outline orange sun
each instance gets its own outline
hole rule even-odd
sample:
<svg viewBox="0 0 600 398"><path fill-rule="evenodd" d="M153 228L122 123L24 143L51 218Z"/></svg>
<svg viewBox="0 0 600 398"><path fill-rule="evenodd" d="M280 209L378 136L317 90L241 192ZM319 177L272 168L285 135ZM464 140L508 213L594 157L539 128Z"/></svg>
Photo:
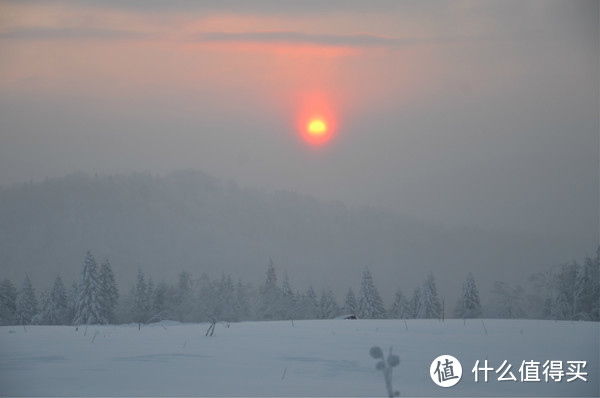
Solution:
<svg viewBox="0 0 600 398"><path fill-rule="evenodd" d="M337 128L336 117L335 112L332 106L333 101L323 94L313 93L305 96L302 100L298 114L297 127L299 133L304 142L312 146L324 146L330 142L336 134Z"/></svg>
<svg viewBox="0 0 600 398"><path fill-rule="evenodd" d="M312 119L308 124L307 128L308 134L314 137L324 136L327 132L327 126L325 122L321 119Z"/></svg>
<svg viewBox="0 0 600 398"><path fill-rule="evenodd" d="M324 144L332 138L332 126L328 119L321 115L313 115L313 116L306 118L301 129L302 135L305 141L312 145L319 146Z"/></svg>

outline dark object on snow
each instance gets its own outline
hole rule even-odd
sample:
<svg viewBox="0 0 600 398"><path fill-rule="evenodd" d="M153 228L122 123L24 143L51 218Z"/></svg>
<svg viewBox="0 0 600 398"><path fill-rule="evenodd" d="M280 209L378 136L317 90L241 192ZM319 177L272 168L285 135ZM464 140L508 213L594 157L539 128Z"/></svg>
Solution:
<svg viewBox="0 0 600 398"><path fill-rule="evenodd" d="M352 314L347 314L349 315L344 315L336 317L335 319L357 319L356 315Z"/></svg>
<svg viewBox="0 0 600 398"><path fill-rule="evenodd" d="M376 365L376 369L384 373L385 383L389 398L392 398L400 396L399 391L393 391L392 382L392 368L398 366L400 362L400 358L396 355L392 355L392 348L389 349L389 354L387 358L385 358L381 348L377 346L373 346L370 350L370 355L375 359L381 359Z"/></svg>
<svg viewBox="0 0 600 398"><path fill-rule="evenodd" d="M211 321L211 323L205 335L206 336L213 336L216 324L216 321Z"/></svg>

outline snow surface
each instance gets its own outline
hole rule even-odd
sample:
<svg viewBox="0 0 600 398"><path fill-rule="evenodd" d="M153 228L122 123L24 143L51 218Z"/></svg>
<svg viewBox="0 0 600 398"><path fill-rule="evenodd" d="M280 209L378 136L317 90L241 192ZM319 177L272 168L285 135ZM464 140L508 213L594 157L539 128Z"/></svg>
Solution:
<svg viewBox="0 0 600 398"><path fill-rule="evenodd" d="M141 330L135 325L85 327L57 326L0 327L0 395L7 396L385 396L383 373L375 370L375 360L369 356L369 349L376 344L387 353L390 346L401 359L393 374L393 386L404 396L599 396L599 323L519 320L485 320L486 334L481 319L441 321L431 320L335 320L256 322L218 324L212 337L205 336L208 324L180 324L172 322L142 326ZM482 361L487 358L491 367L498 368L504 359L513 365L511 371L519 378L518 368L523 360L587 360L588 382L496 382L496 373L490 373L490 383L475 383L471 370L478 359ZM429 375L429 367L434 358L443 354L453 355L462 362L463 378L456 386L444 389L434 384Z"/></svg>

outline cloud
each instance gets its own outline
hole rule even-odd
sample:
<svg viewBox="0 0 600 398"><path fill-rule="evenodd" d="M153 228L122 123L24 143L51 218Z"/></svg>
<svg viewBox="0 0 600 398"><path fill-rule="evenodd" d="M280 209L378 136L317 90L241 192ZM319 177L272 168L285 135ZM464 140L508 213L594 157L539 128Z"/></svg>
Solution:
<svg viewBox="0 0 600 398"><path fill-rule="evenodd" d="M336 47L368 47L391 46L410 43L411 41L398 39L366 33L346 35L316 34L312 34L290 31L260 31L256 32L206 32L197 34L191 37L191 40L203 42L237 42L262 43L266 44L271 43L306 44Z"/></svg>
<svg viewBox="0 0 600 398"><path fill-rule="evenodd" d="M337 14L341 12L362 13L391 11L400 8L412 8L412 5L389 0L373 0L369 1L355 0L331 0L327 1L317 0L290 1L272 0L259 0L253 1L237 0L204 1L172 0L168 1L160 0L124 0L116 2L107 2L103 0L30 0L28 4L58 4L70 7L83 7L126 10L125 11L145 13L195 12L206 13L231 13L247 15L285 15L304 16L308 15ZM5 0L9 3L18 4L21 0Z"/></svg>
<svg viewBox="0 0 600 398"><path fill-rule="evenodd" d="M148 34L132 31L113 29L74 28L60 28L38 27L19 27L0 32L0 39L32 40L49 39L59 39L82 40L96 39L101 40L125 40L149 38Z"/></svg>
<svg viewBox="0 0 600 398"><path fill-rule="evenodd" d="M310 34L292 31L264 31L242 32L224 32L215 31L198 33L188 37L188 41L203 42L227 42L260 43L264 44L281 43L302 45L306 44L333 47L386 47L416 42L413 40L401 40L389 37L367 33L343 35L321 34ZM29 40L52 40L56 39L77 40L123 40L156 39L158 35L129 30L111 29L83 28L19 27L0 32L0 39Z"/></svg>
<svg viewBox="0 0 600 398"><path fill-rule="evenodd" d="M344 35L318 34L310 34L292 31L265 31L243 32L222 32L215 31L199 33L191 36L187 40L199 42L237 42L270 44L268 43L306 44L333 47L373 47L392 46L414 42L414 40L403 40L367 33ZM31 40L51 40L55 39L78 40L128 40L157 38L159 36L136 31L113 29L81 28L20 27L19 27L0 32L0 39Z"/></svg>

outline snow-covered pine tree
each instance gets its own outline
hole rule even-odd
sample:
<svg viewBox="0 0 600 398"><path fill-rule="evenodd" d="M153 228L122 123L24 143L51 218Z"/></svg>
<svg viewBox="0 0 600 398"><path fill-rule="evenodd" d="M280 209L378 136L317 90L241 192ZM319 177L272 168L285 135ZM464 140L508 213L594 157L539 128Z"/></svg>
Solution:
<svg viewBox="0 0 600 398"><path fill-rule="evenodd" d="M467 275L466 280L463 284L462 294L457 303L455 310L455 316L458 318L476 318L480 316L482 312L478 289L477 288L473 275L470 271Z"/></svg>
<svg viewBox="0 0 600 398"><path fill-rule="evenodd" d="M78 293L78 284L74 281L73 281L69 290L67 294L67 307L66 324L73 324L74 322L77 305Z"/></svg>
<svg viewBox="0 0 600 398"><path fill-rule="evenodd" d="M59 325L63 325L67 324L71 321L68 317L68 299L66 290L61 278L60 275L57 275L54 282L52 290L50 294L51 299L53 306L54 311L56 315L55 324Z"/></svg>
<svg viewBox="0 0 600 398"><path fill-rule="evenodd" d="M64 325L67 321L66 317L67 315L67 300L66 291L60 278L57 274L52 290L49 294L43 293L41 298L42 306L42 310L38 319L38 324L51 325Z"/></svg>
<svg viewBox="0 0 600 398"><path fill-rule="evenodd" d="M11 325L15 324L17 320L16 317L17 290L13 283L8 279L4 279L0 284L0 325Z"/></svg>
<svg viewBox="0 0 600 398"><path fill-rule="evenodd" d="M277 286L277 278L273 262L271 258L269 258L269 264L267 270L265 285L265 289L269 289L278 287Z"/></svg>
<svg viewBox="0 0 600 398"><path fill-rule="evenodd" d="M406 319L411 317L411 312L410 305L408 301L402 293L401 289L397 289L394 300L390 309L390 316L395 319Z"/></svg>
<svg viewBox="0 0 600 398"><path fill-rule="evenodd" d="M220 313L219 286L218 282L210 280L209 276L204 272L198 280L198 299L195 308L195 321L205 322L209 321L211 322L221 320L219 319Z"/></svg>
<svg viewBox="0 0 600 398"><path fill-rule="evenodd" d="M356 297L352 289L353 288L349 288L345 298L344 307L343 305L343 310L346 315L355 315L356 317L358 310L358 306L357 302Z"/></svg>
<svg viewBox="0 0 600 398"><path fill-rule="evenodd" d="M553 268L547 281L547 296L544 305L544 315L552 319L573 319L575 314L574 309L577 298L577 277L579 266L575 261L570 264L564 264L558 267ZM514 292L509 292L507 297L504 299L505 307L509 305L515 304L515 299ZM523 316L525 307L521 305L519 309L519 315L513 310L514 315L506 316L519 318Z"/></svg>
<svg viewBox="0 0 600 398"><path fill-rule="evenodd" d="M595 321L600 321L600 246L599 244L596 254L596 258L591 262L590 279L591 283L589 287L587 298L588 308L588 312L590 315L590 320Z"/></svg>
<svg viewBox="0 0 600 398"><path fill-rule="evenodd" d="M297 304L296 301L296 297L291 287L288 276L287 272L285 272L281 290L282 296L282 305L281 303L282 310L282 314L285 319L292 319L297 316L296 312L296 308Z"/></svg>
<svg viewBox="0 0 600 398"><path fill-rule="evenodd" d="M43 291L40 295L40 305L41 309L39 313L32 319L32 324L37 325L50 325L54 324L55 320L55 315L51 300L51 295Z"/></svg>
<svg viewBox="0 0 600 398"><path fill-rule="evenodd" d="M147 318L146 322L150 323L156 321L156 319L154 319L154 315L155 315L152 311L152 306L153 302L154 292L155 289L153 280L151 276L148 276L147 281L147 287L146 294L147 298L146 307Z"/></svg>
<svg viewBox="0 0 600 398"><path fill-rule="evenodd" d="M312 286L309 286L307 290L301 297L299 301L297 314L298 313L300 319L317 319L319 316L319 307L316 294Z"/></svg>
<svg viewBox="0 0 600 398"><path fill-rule="evenodd" d="M361 282L360 295L358 303L358 317L364 319L380 319L385 317L385 309L381 298L374 284L370 271L367 266L363 272L363 277Z"/></svg>
<svg viewBox="0 0 600 398"><path fill-rule="evenodd" d="M599 321L599 315L598 310L600 303L600 247L599 245L596 260L589 257L585 258L583 265L577 268L575 282L575 286L573 292L573 319Z"/></svg>
<svg viewBox="0 0 600 398"><path fill-rule="evenodd" d="M581 267L577 267L576 272L575 284L573 292L573 319L588 319L589 315L586 310L586 295L590 283L591 259L587 258L586 259Z"/></svg>
<svg viewBox="0 0 600 398"><path fill-rule="evenodd" d="M409 303L410 313L410 318L418 318L419 314L421 310L420 308L421 304L421 288L417 286L413 291L413 295Z"/></svg>
<svg viewBox="0 0 600 398"><path fill-rule="evenodd" d="M154 289L155 289L153 280L151 276L148 276L147 281L147 293L149 301L150 303L152 297L154 293ZM148 305L149 309L151 306L149 303Z"/></svg>
<svg viewBox="0 0 600 398"><path fill-rule="evenodd" d="M488 311L490 316L505 319L523 318L525 316L524 303L524 289L519 285L512 287L507 282L496 281L493 286L491 303L489 304L486 313L486 317ZM561 314L568 312L567 303L562 301L562 294L557 300L553 299L554 306L552 310L558 312L551 312L545 316L553 316L557 317Z"/></svg>
<svg viewBox="0 0 600 398"><path fill-rule="evenodd" d="M140 325L148 320L148 309L149 299L147 290L147 286L143 272L140 267L138 269L136 282L132 289L131 311L131 315L134 321Z"/></svg>
<svg viewBox="0 0 600 398"><path fill-rule="evenodd" d="M193 282L189 273L185 271L179 272L177 286L174 290L172 295L170 295L171 300L169 300L169 307L175 315L177 320L181 322L187 322L192 321L195 315L197 307L195 300L193 289Z"/></svg>
<svg viewBox="0 0 600 398"><path fill-rule="evenodd" d="M289 279L287 272L284 273L284 278L282 284L282 288L281 288L283 296L288 297L293 297L294 295L290 284Z"/></svg>
<svg viewBox="0 0 600 398"><path fill-rule="evenodd" d="M100 285L98 275L98 268L95 260L90 251L87 251L86 256L81 269L80 280L77 290L77 298L74 318L73 323L77 325L86 324L102 324L107 323L105 318L102 316L102 312L100 300Z"/></svg>
<svg viewBox="0 0 600 398"><path fill-rule="evenodd" d="M161 280L157 285L151 298L151 312L156 316L158 321L163 320L167 316L166 311L166 304L168 291L168 287L165 281Z"/></svg>
<svg viewBox="0 0 600 398"><path fill-rule="evenodd" d="M213 320L232 322L238 321L235 310L235 287L232 279L230 275L226 275L223 273L217 288L214 307Z"/></svg>
<svg viewBox="0 0 600 398"><path fill-rule="evenodd" d="M282 312L281 303L282 294L280 289L277 284L277 279L272 260L269 258L269 266L268 264L266 279L264 285L260 288L259 307L259 315L260 319L267 320L281 319L283 317Z"/></svg>
<svg viewBox="0 0 600 398"><path fill-rule="evenodd" d="M236 312L238 319L243 320L247 320L252 318L252 306L250 300L250 296L249 287L242 283L241 279L239 279L236 285L235 294L235 304Z"/></svg>
<svg viewBox="0 0 600 398"><path fill-rule="evenodd" d="M421 288L419 311L418 318L433 319L440 319L442 308L440 300L438 296L435 280L433 273L430 272L427 276Z"/></svg>
<svg viewBox="0 0 600 398"><path fill-rule="evenodd" d="M323 289L321 295L319 303L320 319L330 319L334 318L339 315L340 310L332 290L329 288L327 289Z"/></svg>
<svg viewBox="0 0 600 398"><path fill-rule="evenodd" d="M108 258L105 258L100 267L99 273L100 293L100 302L103 318L109 323L114 323L116 320L114 311L118 302L119 294L114 275Z"/></svg>
<svg viewBox="0 0 600 398"><path fill-rule="evenodd" d="M222 293L225 305L224 314L223 319L227 321L235 322L239 321L236 305L236 298L235 285L232 277L228 274L225 279L222 290Z"/></svg>
<svg viewBox="0 0 600 398"><path fill-rule="evenodd" d="M17 322L22 325L30 324L33 318L38 312L38 302L30 280L28 276L26 276L23 282L21 290L18 292L16 304L16 312Z"/></svg>

